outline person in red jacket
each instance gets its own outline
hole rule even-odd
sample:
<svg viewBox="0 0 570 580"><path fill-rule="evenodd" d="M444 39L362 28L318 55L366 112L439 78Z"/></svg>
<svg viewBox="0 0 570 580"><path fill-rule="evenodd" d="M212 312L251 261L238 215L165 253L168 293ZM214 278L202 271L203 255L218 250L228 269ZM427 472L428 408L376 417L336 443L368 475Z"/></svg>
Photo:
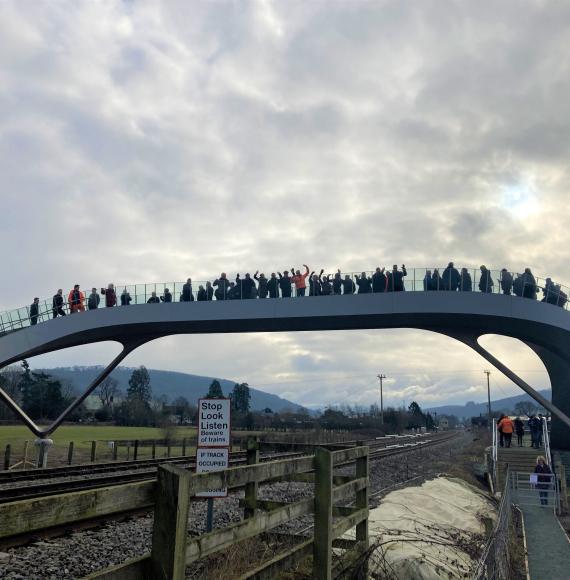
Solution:
<svg viewBox="0 0 570 580"><path fill-rule="evenodd" d="M497 427L503 434L505 441L505 446L510 449L512 437L514 430L514 424L512 420L508 416L504 416L497 425Z"/></svg>
<svg viewBox="0 0 570 580"><path fill-rule="evenodd" d="M304 274L301 274L300 270L295 271L292 267L291 271L293 275L292 277L292 281L295 285L296 289L296 295L297 297L301 296L305 296L306 288L306 279L309 274L309 267L305 264L303 264L306 270Z"/></svg>
<svg viewBox="0 0 570 580"><path fill-rule="evenodd" d="M80 291L80 285L76 284L73 289L69 292L68 301L70 309L70 313L83 312L85 309L84 302L85 298L84 293Z"/></svg>
<svg viewBox="0 0 570 580"><path fill-rule="evenodd" d="M114 307L117 303L117 297L115 289L113 284L109 284L107 289L101 288L101 294L105 295L105 307Z"/></svg>

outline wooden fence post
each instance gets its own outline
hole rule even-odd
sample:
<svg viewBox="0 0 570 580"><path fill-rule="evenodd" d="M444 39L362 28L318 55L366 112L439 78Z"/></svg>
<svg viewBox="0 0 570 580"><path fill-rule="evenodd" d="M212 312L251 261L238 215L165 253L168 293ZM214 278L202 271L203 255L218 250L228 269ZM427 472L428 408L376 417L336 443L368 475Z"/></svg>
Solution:
<svg viewBox="0 0 570 580"><path fill-rule="evenodd" d="M171 456L171 446L172 444L170 440L167 440L167 458L170 458Z"/></svg>
<svg viewBox="0 0 570 580"><path fill-rule="evenodd" d="M68 465L71 465L73 460L74 447L74 443L72 440L69 444L67 461Z"/></svg>
<svg viewBox="0 0 570 580"><path fill-rule="evenodd" d="M369 533L368 518L356 525L356 541L360 543L359 550L363 553L367 552L369 545ZM356 477L369 479L369 456L367 452L366 456L361 457L356 460ZM357 492L355 506L358 509L367 509L369 505L369 490L368 485L365 488ZM362 447L366 444L360 440L357 445Z"/></svg>
<svg viewBox="0 0 570 580"><path fill-rule="evenodd" d="M133 460L137 460L138 456L139 439L134 441Z"/></svg>
<svg viewBox="0 0 570 580"><path fill-rule="evenodd" d="M158 472L152 541L151 557L152 577L158 580L184 580L186 563L186 549L189 505L190 501L190 487L191 473L187 471L172 465L160 465Z"/></svg>
<svg viewBox="0 0 570 580"><path fill-rule="evenodd" d="M317 580L331 580L332 576L332 524L333 520L332 511L333 465L333 457L332 452L319 446L315 451L315 503L314 526L313 559L313 577Z"/></svg>
<svg viewBox="0 0 570 580"><path fill-rule="evenodd" d="M119 445L118 441L114 441L113 452L113 460L117 460L118 456L118 453Z"/></svg>
<svg viewBox="0 0 570 580"><path fill-rule="evenodd" d="M152 459L155 459L156 457L156 442L154 439L152 442Z"/></svg>
<svg viewBox="0 0 570 580"><path fill-rule="evenodd" d="M29 442L27 439L24 443L23 460L23 467L25 470L28 462L28 452Z"/></svg>
<svg viewBox="0 0 570 580"><path fill-rule="evenodd" d="M4 460L4 470L9 470L10 464L11 449L11 445L7 444L5 449ZM24 467L25 469L25 464Z"/></svg>
<svg viewBox="0 0 570 580"><path fill-rule="evenodd" d="M254 516L256 511L257 505L258 483L257 481L246 484L245 489L244 514L244 518L248 519ZM259 463L260 450L259 437L248 438L247 443L247 460L246 458L247 465L251 465Z"/></svg>
<svg viewBox="0 0 570 580"><path fill-rule="evenodd" d="M95 462L96 458L97 445L97 441L95 440L93 440L91 446L91 462Z"/></svg>
<svg viewBox="0 0 570 580"><path fill-rule="evenodd" d="M184 456L186 455L186 447L187 443L186 438L183 438L182 441L182 451L181 455Z"/></svg>

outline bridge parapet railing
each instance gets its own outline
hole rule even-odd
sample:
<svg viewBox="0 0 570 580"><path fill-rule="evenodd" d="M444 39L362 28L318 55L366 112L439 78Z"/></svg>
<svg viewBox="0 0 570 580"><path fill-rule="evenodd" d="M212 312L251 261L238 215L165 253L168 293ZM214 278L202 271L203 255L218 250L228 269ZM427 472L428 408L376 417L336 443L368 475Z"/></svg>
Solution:
<svg viewBox="0 0 570 580"><path fill-rule="evenodd" d="M542 301L567 309L569 288L548 282L542 278L534 278L534 282L523 274L498 270L462 269L453 275L447 275L444 268L410 268L399 284L399 276L391 276L389 271L384 271L385 279L374 278L375 271L326 273L314 272L322 281L328 280L326 292L341 294L389 292L398 291L437 291L474 292L512 295L513 299L524 298ZM0 313L0 332L9 332L40 323L44 323L60 316L71 314L72 309L81 312L89 309L89 289L82 289L81 302L77 308L71 308L67 293L63 293L63 303L59 311L54 307L53 298L40 300L35 314L30 305ZM184 282L170 282L135 284L116 284L117 306L122 307L121 294L126 293L128 306L147 304L155 308L159 302L181 302L183 297ZM248 285L243 283L243 277L238 280L228 277L228 283L213 287L208 295L206 281L192 281L191 301L261 298L257 282L255 289L246 296L245 292ZM323 297L327 295L311 292L310 277L306 277L306 291L298 293L293 282L282 282L274 298L289 298L293 299ZM105 307L105 296L101 294L102 288L96 287L100 300L99 308ZM340 282L335 280L336 275L340 276ZM234 283L233 290L228 284ZM159 301L155 305L152 300ZM201 286L205 292L200 292ZM511 285L509 275L513 281Z"/></svg>
<svg viewBox="0 0 570 580"><path fill-rule="evenodd" d="M356 540L342 540L343 547L361 555L368 549L368 497L369 447L359 446L349 449L334 451L318 447L314 455L293 459L248 465L211 473L192 474L187 471L171 465L160 466L158 477L151 554L93 574L88 578L109 580L134 577L179 580L185 579L185 568L200 559L219 553L240 542L270 531L285 523L307 515L314 515L314 533L312 537L300 538L298 544L246 573L243 578L271 577L277 570L285 570L292 564L313 555L313 578L331 579L333 542L356 526ZM188 537L189 499L199 493L211 489L232 488L246 486L246 518L236 524L198 536ZM304 499L290 503L257 499L257 487L260 483L283 480L314 481L314 494ZM333 469L348 462L356 463L355 476L334 476ZM340 502L345 504L350 496L355 496L354 507L343 507L334 505Z"/></svg>

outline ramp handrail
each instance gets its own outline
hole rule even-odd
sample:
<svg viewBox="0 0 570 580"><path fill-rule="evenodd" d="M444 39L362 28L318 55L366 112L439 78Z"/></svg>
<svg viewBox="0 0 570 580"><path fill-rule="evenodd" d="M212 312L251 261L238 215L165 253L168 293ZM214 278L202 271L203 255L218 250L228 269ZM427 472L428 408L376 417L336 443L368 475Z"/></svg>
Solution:
<svg viewBox="0 0 570 580"><path fill-rule="evenodd" d="M492 429L492 470L493 484L496 490L497 480L497 473L498 451L498 437L497 422L496 418L493 418L491 427Z"/></svg>
<svg viewBox="0 0 570 580"><path fill-rule="evenodd" d="M545 455L546 463L552 467L552 461L550 445L548 427L548 422L546 417L542 417L542 423L541 427L543 432L543 440Z"/></svg>

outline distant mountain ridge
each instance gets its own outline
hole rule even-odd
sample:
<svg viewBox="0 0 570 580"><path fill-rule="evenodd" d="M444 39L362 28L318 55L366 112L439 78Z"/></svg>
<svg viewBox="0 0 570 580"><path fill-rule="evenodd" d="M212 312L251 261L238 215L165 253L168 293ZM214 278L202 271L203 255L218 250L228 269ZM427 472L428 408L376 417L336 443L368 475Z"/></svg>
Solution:
<svg viewBox="0 0 570 580"><path fill-rule="evenodd" d="M180 396L185 397L191 404L197 404L198 399L206 395L214 377L209 377L178 372L148 369L151 381L152 393L155 398L165 394L170 402ZM57 378L72 383L80 393L93 381L103 368L99 366L76 366L74 367L59 367L47 369L33 369L43 371ZM252 410L262 410L269 408L276 413L287 410L300 410L302 406L280 397L254 388L250 387L251 400L250 404ZM111 373L112 377L118 381L122 391L126 392L133 367L119 367ZM224 395L228 396L237 382L225 379L219 379Z"/></svg>
<svg viewBox="0 0 570 580"><path fill-rule="evenodd" d="M439 415L454 415L460 418L465 418L469 419L473 417L477 417L481 415L486 416L487 412L487 402L479 403L469 402L464 405L448 405L426 409L426 411L435 412ZM531 401L535 403L537 407L539 406L527 393L524 394L491 401L491 407L492 411L499 411L503 412L514 413L514 408L517 403L523 401ZM550 401L551 399L551 390L548 389L537 392Z"/></svg>

